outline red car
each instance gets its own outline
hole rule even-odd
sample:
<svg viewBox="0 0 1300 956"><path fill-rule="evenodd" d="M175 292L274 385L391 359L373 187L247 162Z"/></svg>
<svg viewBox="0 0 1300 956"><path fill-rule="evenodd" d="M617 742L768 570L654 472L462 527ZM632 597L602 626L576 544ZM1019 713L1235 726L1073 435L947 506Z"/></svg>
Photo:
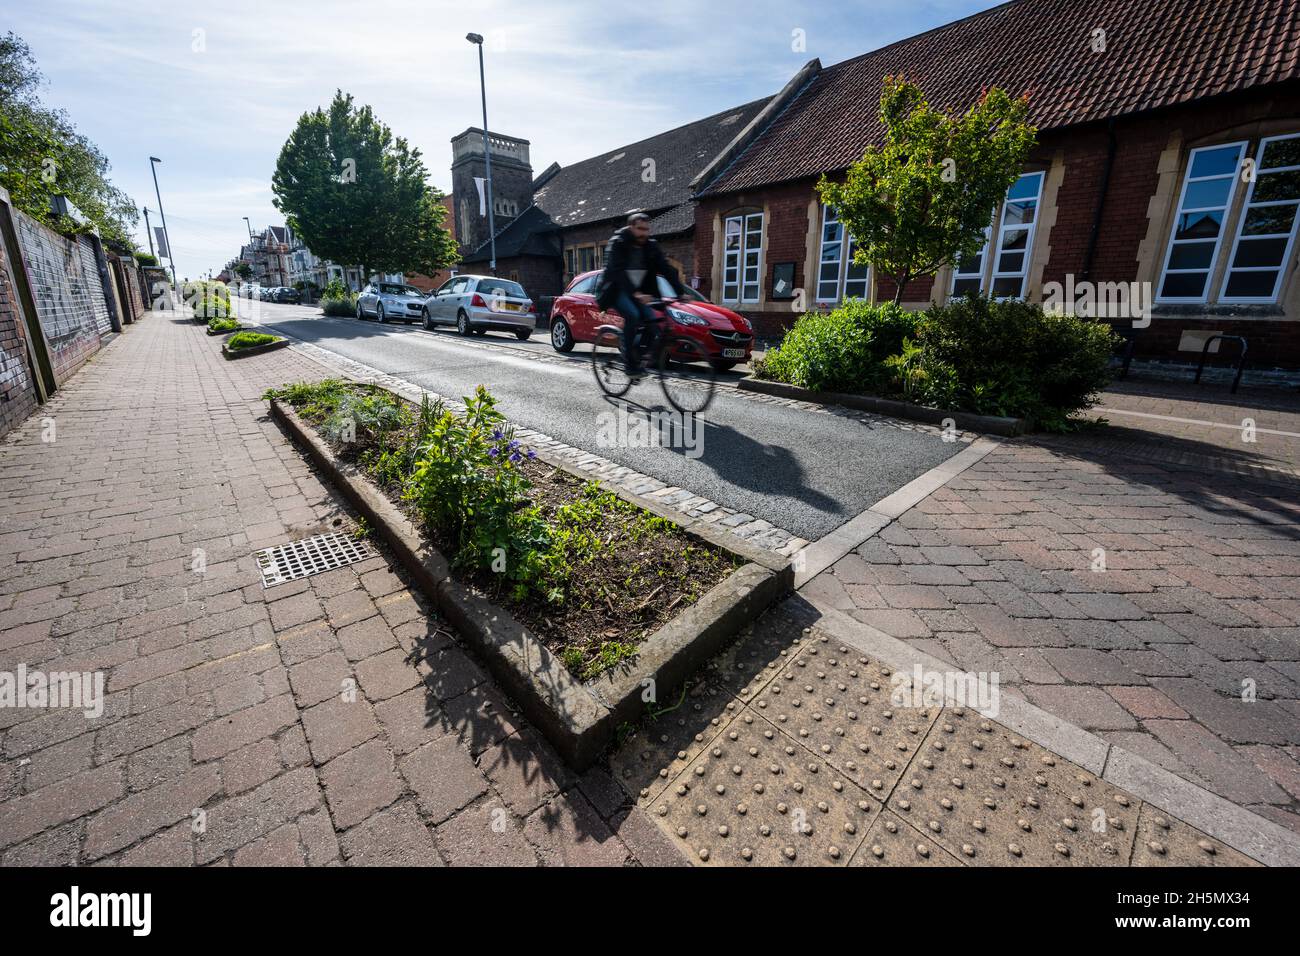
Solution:
<svg viewBox="0 0 1300 956"><path fill-rule="evenodd" d="M692 291L689 298L680 298L667 311L669 331L695 339L700 343L716 369L724 371L750 359L754 339L751 322L743 316L710 302ZM616 311L601 312L594 301L600 271L591 271L575 277L562 295L555 299L551 313L551 343L557 351L569 353L577 342L593 342L597 328L602 325L622 326L622 319ZM660 294L665 300L675 296L668 282L660 278Z"/></svg>

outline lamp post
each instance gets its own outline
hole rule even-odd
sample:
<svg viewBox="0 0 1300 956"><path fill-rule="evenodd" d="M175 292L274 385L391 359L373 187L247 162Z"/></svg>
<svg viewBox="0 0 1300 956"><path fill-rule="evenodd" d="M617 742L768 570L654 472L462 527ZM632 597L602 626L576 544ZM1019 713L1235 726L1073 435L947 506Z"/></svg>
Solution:
<svg viewBox="0 0 1300 956"><path fill-rule="evenodd" d="M483 49L484 36L474 33L468 33L466 39L478 47L483 123L483 137L486 179L486 202L489 221L490 261L490 271L495 275L496 269L494 214L492 188L492 178L486 100Z"/></svg>
<svg viewBox="0 0 1300 956"><path fill-rule="evenodd" d="M174 260L174 250L171 243L168 229L166 224L165 215L161 201L156 171L156 165L162 162L160 158L149 156L155 187L156 197L158 201L160 215L173 281L173 287L178 286Z"/></svg>

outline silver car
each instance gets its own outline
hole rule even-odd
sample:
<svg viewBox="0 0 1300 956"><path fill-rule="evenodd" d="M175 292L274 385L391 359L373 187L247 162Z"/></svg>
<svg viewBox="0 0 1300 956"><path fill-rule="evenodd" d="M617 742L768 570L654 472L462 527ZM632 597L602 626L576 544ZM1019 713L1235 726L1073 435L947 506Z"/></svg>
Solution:
<svg viewBox="0 0 1300 956"><path fill-rule="evenodd" d="M388 321L415 322L421 318L425 293L413 286L400 283L374 282L366 285L357 297L356 314L358 319L374 316L380 324Z"/></svg>
<svg viewBox="0 0 1300 956"><path fill-rule="evenodd" d="M482 335L491 330L513 332L519 340L527 340L536 328L537 318L533 303L522 286L516 282L491 276L458 275L447 281L424 301L422 315L424 327L431 330L438 325L454 325L462 335Z"/></svg>

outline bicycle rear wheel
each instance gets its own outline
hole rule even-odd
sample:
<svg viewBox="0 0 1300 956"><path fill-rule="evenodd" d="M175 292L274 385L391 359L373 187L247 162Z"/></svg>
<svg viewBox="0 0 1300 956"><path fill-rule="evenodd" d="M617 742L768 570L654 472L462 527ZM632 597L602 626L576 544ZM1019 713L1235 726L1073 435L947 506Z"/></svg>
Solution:
<svg viewBox="0 0 1300 956"><path fill-rule="evenodd" d="M697 414L703 412L710 404L714 396L716 373L703 346L694 340L683 336L676 336L669 339L659 353L659 374L661 386L665 396L674 409L683 414ZM675 367L670 370L670 363Z"/></svg>
<svg viewBox="0 0 1300 956"><path fill-rule="evenodd" d="M621 397L631 388L632 380L627 373L621 349L621 339L619 333L611 329L603 329L597 331L592 347L592 366L597 383L602 392L612 397Z"/></svg>

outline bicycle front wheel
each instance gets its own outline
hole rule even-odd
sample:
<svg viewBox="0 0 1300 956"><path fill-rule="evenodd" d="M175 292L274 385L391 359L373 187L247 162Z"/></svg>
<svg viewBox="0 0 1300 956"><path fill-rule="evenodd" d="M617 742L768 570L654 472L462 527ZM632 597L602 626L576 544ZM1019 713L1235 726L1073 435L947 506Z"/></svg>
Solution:
<svg viewBox="0 0 1300 956"><path fill-rule="evenodd" d="M710 404L714 396L716 373L703 346L693 339L682 336L669 338L659 353L659 374L661 386L665 396L672 407L682 414L697 414L703 412Z"/></svg>
<svg viewBox="0 0 1300 956"><path fill-rule="evenodd" d="M592 367L598 385L602 392L612 397L621 397L631 388L632 381L627 372L621 349L621 338L619 333L611 329L603 329L597 331L592 347Z"/></svg>

